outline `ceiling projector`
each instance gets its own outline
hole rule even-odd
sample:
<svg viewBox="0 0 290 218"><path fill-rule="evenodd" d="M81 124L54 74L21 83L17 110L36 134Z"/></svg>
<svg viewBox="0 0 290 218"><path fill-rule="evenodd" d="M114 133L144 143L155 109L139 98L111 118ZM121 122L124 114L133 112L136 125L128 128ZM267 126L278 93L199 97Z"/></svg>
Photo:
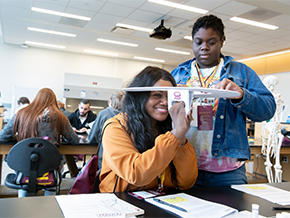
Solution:
<svg viewBox="0 0 290 218"><path fill-rule="evenodd" d="M164 20L162 18L161 22L162 23L151 32L150 31L149 35L151 38L162 39L170 38L172 34L172 32L168 27L168 29L162 24L164 24Z"/></svg>

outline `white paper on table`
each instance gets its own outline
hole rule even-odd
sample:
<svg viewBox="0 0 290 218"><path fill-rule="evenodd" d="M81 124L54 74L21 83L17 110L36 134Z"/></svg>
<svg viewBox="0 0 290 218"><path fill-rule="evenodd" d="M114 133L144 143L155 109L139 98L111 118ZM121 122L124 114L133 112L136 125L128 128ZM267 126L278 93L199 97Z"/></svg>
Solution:
<svg viewBox="0 0 290 218"><path fill-rule="evenodd" d="M72 218L76 217L80 218L85 217L83 218L94 217L118 217L116 218L134 217L134 213L140 214L144 214L144 210L141 209L118 198L112 193L98 193L96 194L88 194L66 195L60 195L55 197L63 214L65 218Z"/></svg>
<svg viewBox="0 0 290 218"><path fill-rule="evenodd" d="M232 185L231 188L259 197L274 203L282 205L289 205L290 203L290 192L285 190L270 186L271 185L263 184L248 184L246 185Z"/></svg>
<svg viewBox="0 0 290 218"><path fill-rule="evenodd" d="M224 217L227 218L252 218L252 212L246 210L244 211L240 211L240 212L235 214L231 214L227 216ZM258 218L266 218L265 216L259 215Z"/></svg>
<svg viewBox="0 0 290 218"><path fill-rule="evenodd" d="M178 206L188 211L184 212L166 205L157 202L153 200L153 198L148 198L144 200L148 202L164 209L172 212L182 217L189 218L216 218L223 217L226 215L239 212L235 209L221 204L215 203L197 198L193 196L184 193L180 193L178 194L168 195L157 197L154 198L159 199L165 201L169 199L171 199L174 205Z"/></svg>

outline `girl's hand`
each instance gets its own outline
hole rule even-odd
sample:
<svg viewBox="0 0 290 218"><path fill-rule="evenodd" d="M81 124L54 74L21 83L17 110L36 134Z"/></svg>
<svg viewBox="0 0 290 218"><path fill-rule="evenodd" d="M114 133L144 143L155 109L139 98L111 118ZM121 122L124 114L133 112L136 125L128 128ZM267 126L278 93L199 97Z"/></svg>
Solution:
<svg viewBox="0 0 290 218"><path fill-rule="evenodd" d="M186 140L185 135L189 128L191 120L192 120L192 107L191 110L187 113L189 114L185 114L185 103L183 102L175 102L172 107L171 107L169 112L172 120L172 126L173 128L171 132L179 139L181 143L180 145L184 145L186 142Z"/></svg>

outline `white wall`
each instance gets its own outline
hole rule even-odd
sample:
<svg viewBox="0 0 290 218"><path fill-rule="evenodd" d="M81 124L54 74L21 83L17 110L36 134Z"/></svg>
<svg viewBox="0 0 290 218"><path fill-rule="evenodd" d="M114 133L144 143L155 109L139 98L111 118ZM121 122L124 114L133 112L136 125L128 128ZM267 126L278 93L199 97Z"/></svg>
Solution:
<svg viewBox="0 0 290 218"><path fill-rule="evenodd" d="M286 105L286 111L284 111L282 121L285 122L288 114L290 115L290 77L290 72L282 72L284 73L279 73L263 75L260 76L261 80L263 81L264 78L270 75L276 76L278 78L279 82L275 87L276 92L281 94L282 97L284 101L284 105Z"/></svg>
<svg viewBox="0 0 290 218"><path fill-rule="evenodd" d="M161 67L170 71L176 67L157 63L152 63L140 61L136 61L118 58L104 57L92 55L74 53L52 50L37 48L24 49L19 46L7 44L0 42L0 91L2 94L3 102L6 103L15 104L13 97L13 91L15 87L19 87L30 89L40 89L44 87L51 88L55 93L58 99L62 99L63 94L64 76L64 72L99 76L123 78L124 83L132 79L132 77L148 65Z"/></svg>

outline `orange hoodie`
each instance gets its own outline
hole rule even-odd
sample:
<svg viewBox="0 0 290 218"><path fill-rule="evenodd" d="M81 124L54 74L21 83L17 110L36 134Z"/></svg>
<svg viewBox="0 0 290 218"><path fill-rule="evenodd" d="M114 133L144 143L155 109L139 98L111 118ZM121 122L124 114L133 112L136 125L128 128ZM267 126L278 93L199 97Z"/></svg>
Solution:
<svg viewBox="0 0 290 218"><path fill-rule="evenodd" d="M102 142L103 144L103 159L100 177L101 182L99 187L101 192L113 192L114 187L117 175L119 176L116 188L116 192L121 192L129 190L157 190L158 186L158 175L165 172L165 177L163 185L165 189L176 188L171 181L171 173L169 164L172 160L176 170L177 183L180 189L188 189L192 187L196 181L198 172L196 155L192 146L188 141L185 145L179 146L180 141L169 131L164 134L159 135L155 140L155 146L152 148L140 154L132 142L132 140L116 119L116 118L121 122L123 126L126 126L122 112L120 114L108 120L104 126L108 123L111 122L105 129Z"/></svg>

